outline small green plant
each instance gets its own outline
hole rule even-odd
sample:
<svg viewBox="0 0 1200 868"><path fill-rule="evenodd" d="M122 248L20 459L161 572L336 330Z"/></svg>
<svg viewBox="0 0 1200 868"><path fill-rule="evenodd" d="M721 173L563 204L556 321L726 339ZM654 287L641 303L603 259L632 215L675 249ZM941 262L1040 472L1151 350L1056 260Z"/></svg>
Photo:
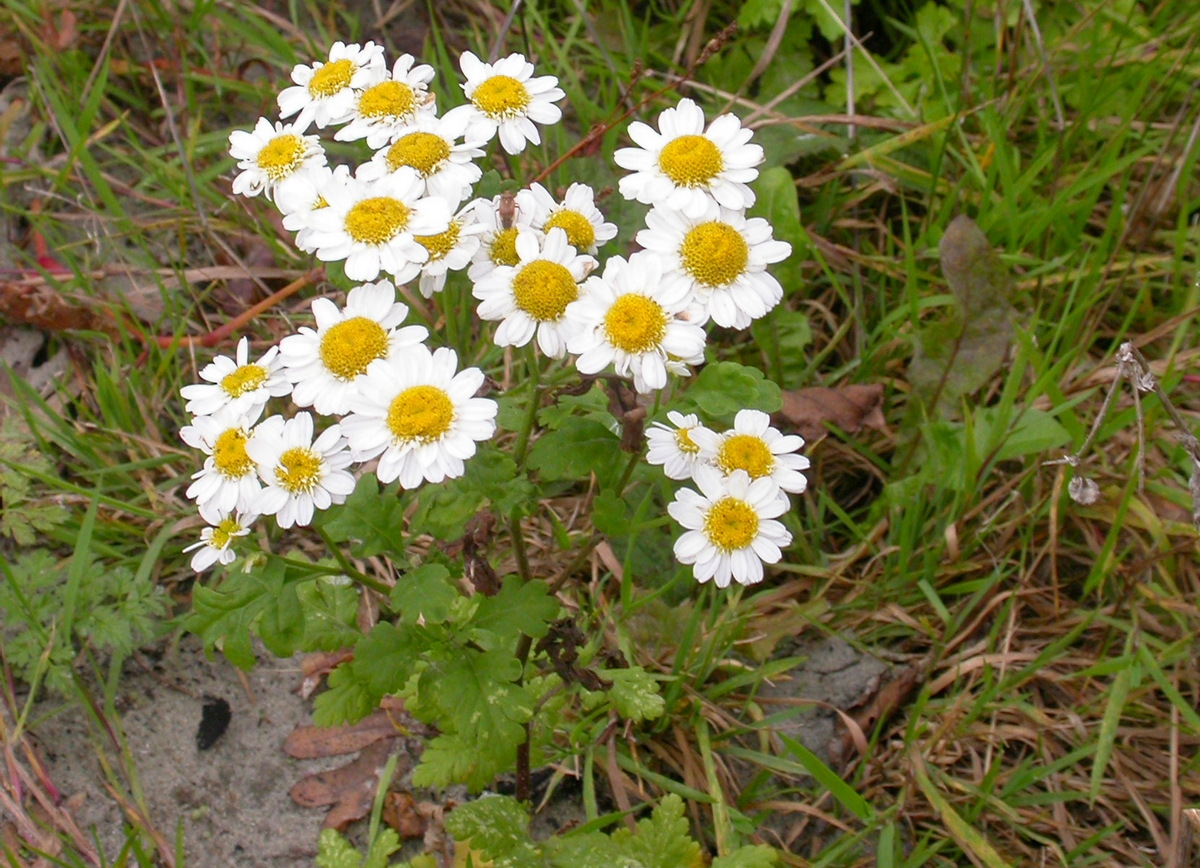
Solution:
<svg viewBox="0 0 1200 868"><path fill-rule="evenodd" d="M652 726L665 712L661 675L636 664L605 639L605 622L594 613L572 613L559 595L603 538L628 550L621 594L631 605L635 583L650 593L679 593L688 572L721 588L759 582L793 537L780 519L807 484L801 437L780 434L766 415L780 406L780 388L752 366L706 358L706 323L742 330L766 315L784 294L768 267L789 257L791 244L773 239L769 220L747 214L764 154L732 113L710 121L692 99L662 111L657 129L637 121L628 130L637 147L616 150L622 196L649 208L629 258L616 254L618 226L606 221L591 187L573 182L557 197L540 184L567 157L617 124L615 118L537 174L521 157L561 115L562 90L518 54L487 64L468 51L461 58L466 103L438 114L429 84L434 71L405 54L387 71L379 46L335 43L326 60L296 67L277 101L287 122L264 120L229 137L239 169L233 191L272 200L300 246L325 262L330 283L349 287L343 305L323 296L311 302L314 321L254 358L244 337L232 358L219 355L183 393L194 419L180 434L207 457L187 492L209 525L192 547L194 569L226 568L219 583L196 586L187 626L241 667L253 665L252 633L278 655L351 646L354 657L333 670L313 716L321 724L354 723L397 695L413 717L435 728L412 776L416 786L486 788L501 774L515 772L518 800L530 798L530 767L585 754L617 726ZM355 168L329 165L319 130L339 126L336 140L367 141L375 156ZM259 516L274 516L281 532L311 526L323 543L322 554L300 553L294 533L256 534ZM560 498L584 498L583 518L569 531L544 504ZM477 165L496 138L511 162L511 179ZM618 835L586 839L603 853L641 846ZM535 556L527 529L549 517L551 536ZM772 188L771 207L795 221L795 197ZM380 615L364 634L359 627L364 595ZM685 529L672 548L664 511ZM673 491L668 480L693 481L698 488ZM366 557L381 558L384 571L365 569ZM293 406L261 419L286 398Z"/></svg>

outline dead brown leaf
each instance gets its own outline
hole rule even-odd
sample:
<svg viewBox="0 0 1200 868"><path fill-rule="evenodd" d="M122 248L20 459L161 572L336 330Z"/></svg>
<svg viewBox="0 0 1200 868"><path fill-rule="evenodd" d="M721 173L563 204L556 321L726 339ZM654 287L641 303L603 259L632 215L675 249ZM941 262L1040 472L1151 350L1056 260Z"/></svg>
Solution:
<svg viewBox="0 0 1200 868"><path fill-rule="evenodd" d="M304 807L332 806L323 821L323 826L341 831L352 822L367 816L372 807L380 773L387 761L392 743L390 739L370 743L353 762L336 769L307 776L296 783L288 793L294 801ZM408 770L397 765L397 775Z"/></svg>
<svg viewBox="0 0 1200 868"><path fill-rule="evenodd" d="M778 414L809 442L815 441L827 433L831 425L847 433L855 433L865 427L884 432L888 430L882 410L884 388L881 383L848 385L834 388L816 387L782 392L783 405Z"/></svg>
<svg viewBox="0 0 1200 868"><path fill-rule="evenodd" d="M433 827L438 827L442 824L445 808L441 803L427 802L417 802L410 792L393 792L386 794L381 819L403 839L424 838Z"/></svg>
<svg viewBox="0 0 1200 868"><path fill-rule="evenodd" d="M393 714L381 709L355 724L331 727L311 726L299 726L290 733L285 742L285 751L294 758L305 759L352 754L380 740L393 738L403 734Z"/></svg>
<svg viewBox="0 0 1200 868"><path fill-rule="evenodd" d="M77 300L69 299L43 282L0 281L0 315L13 325L27 325L45 331L81 330L96 331L112 336L118 336L121 331L117 318L105 308L92 307Z"/></svg>

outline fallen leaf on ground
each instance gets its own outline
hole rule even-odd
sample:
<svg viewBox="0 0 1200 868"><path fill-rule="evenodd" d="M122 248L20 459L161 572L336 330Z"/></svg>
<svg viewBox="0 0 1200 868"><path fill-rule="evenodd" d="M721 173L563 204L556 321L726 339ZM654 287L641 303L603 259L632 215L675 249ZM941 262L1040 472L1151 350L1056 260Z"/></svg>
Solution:
<svg viewBox="0 0 1200 868"><path fill-rule="evenodd" d="M343 831L350 823L367 816L372 807L380 773L387 761L392 743L390 739L375 742L367 746L353 762L339 768L306 776L296 783L288 792L293 801L304 807L332 806L323 821L323 827ZM402 758L395 773L400 774L407 770Z"/></svg>
<svg viewBox="0 0 1200 868"><path fill-rule="evenodd" d="M882 410L884 387L879 383L849 385L835 388L815 387L782 392L782 409L777 414L788 422L806 441L812 442L825 435L831 425L846 433L855 433L864 427L886 432L887 427Z"/></svg>
<svg viewBox="0 0 1200 868"><path fill-rule="evenodd" d="M329 727L313 726L299 726L290 733L285 742L285 751L294 758L305 759L343 755L354 753L378 741L404 735L404 722L397 711L382 708L355 724Z"/></svg>
<svg viewBox="0 0 1200 868"><path fill-rule="evenodd" d="M442 803L428 802L417 802L410 792L389 792L385 797L382 813L382 820L390 827L395 830L402 839L423 838L430 832L432 824L439 829L442 825L445 808Z"/></svg>

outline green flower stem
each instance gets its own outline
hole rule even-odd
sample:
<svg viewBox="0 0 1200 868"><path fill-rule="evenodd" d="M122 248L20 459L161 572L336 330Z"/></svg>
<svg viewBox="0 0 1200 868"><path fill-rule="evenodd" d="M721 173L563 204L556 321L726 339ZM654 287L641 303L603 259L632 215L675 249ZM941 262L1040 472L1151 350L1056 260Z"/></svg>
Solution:
<svg viewBox="0 0 1200 868"><path fill-rule="evenodd" d="M536 420L543 392L540 367L535 344L530 343L527 368L531 385L530 403L517 435L514 456L518 475L524 472L529 443ZM519 575L525 584L533 579L520 526L520 514L515 508L508 517L508 524Z"/></svg>
<svg viewBox="0 0 1200 868"><path fill-rule="evenodd" d="M354 581L364 587L377 592L386 597L391 594L392 588L386 584L358 570L350 561L341 550L339 546L328 534L323 528L315 527L318 533L343 572Z"/></svg>

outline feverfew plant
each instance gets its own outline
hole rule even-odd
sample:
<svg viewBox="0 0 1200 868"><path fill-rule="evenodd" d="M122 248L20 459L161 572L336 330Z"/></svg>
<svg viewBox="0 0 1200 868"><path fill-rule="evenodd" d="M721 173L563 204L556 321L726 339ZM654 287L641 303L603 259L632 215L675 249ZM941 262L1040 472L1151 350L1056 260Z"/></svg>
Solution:
<svg viewBox="0 0 1200 868"><path fill-rule="evenodd" d="M498 192L490 155L497 145L511 156L541 142L539 127L561 122L564 92L520 53L487 64L469 52L461 57L465 103L437 106L430 90L432 68L406 54L389 66L380 46L334 44L325 59L296 67L279 97L281 119L230 135L235 193L271 201L295 244L329 266L327 290L277 346L251 348L246 338L200 370L201 383L182 389L193 419L180 434L204 458L187 492L205 525L187 550L197 571L223 570L221 580L196 587L189 626L237 664L252 665L251 632L277 654L353 647L353 656L329 674L329 689L316 698L316 719L329 724L357 721L395 694L438 732L424 751L413 782L428 785L463 783L478 791L515 767L519 799L529 797L529 768L596 740L612 720L651 721L664 712L656 675L604 651L602 631L579 632L558 596L599 535L588 533L553 568L526 543L527 522L566 489L619 503L632 484L668 491L668 479L694 485L680 490L665 509L679 524L673 549L679 563L721 588L760 582L792 540L784 524L793 495L805 491L803 440L774 429L765 410L779 392L761 374L730 362L706 362L707 329L742 328L769 312L783 291L767 268L791 255L764 219L746 217L763 152L733 114L707 121L700 106L686 98L659 115L657 130L636 121L615 161L630 171L618 187L624 196L652 206L644 227L618 227L603 214L604 196L575 181L559 195L539 182ZM362 149L358 163L330 165L323 134ZM639 252L611 252L621 228Z"/></svg>

